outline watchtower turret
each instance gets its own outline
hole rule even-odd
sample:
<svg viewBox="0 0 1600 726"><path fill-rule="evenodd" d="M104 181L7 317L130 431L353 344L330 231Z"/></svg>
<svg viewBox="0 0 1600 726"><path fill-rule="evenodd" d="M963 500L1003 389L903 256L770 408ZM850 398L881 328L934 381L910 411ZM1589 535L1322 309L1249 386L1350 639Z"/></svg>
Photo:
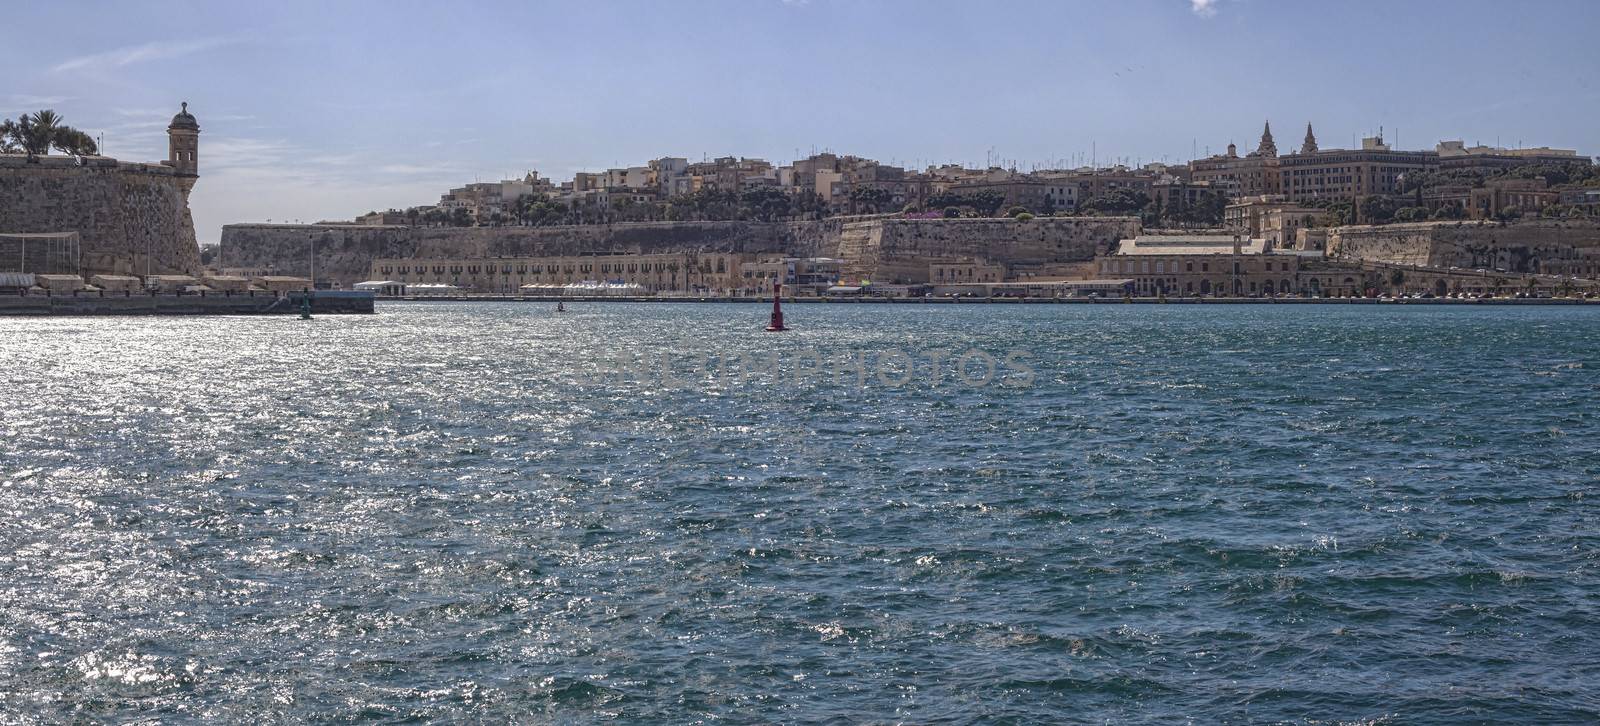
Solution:
<svg viewBox="0 0 1600 726"><path fill-rule="evenodd" d="M181 112L174 116L168 128L169 142L169 159L164 163L175 168L181 177L187 177L185 191L192 187L194 178L198 177L198 139L200 131L196 118L187 111L187 102L183 102Z"/></svg>

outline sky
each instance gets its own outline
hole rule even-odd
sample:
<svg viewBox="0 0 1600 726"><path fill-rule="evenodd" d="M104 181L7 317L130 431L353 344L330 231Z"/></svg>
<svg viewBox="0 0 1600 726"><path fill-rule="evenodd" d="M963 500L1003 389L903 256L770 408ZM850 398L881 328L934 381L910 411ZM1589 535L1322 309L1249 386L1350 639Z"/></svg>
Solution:
<svg viewBox="0 0 1600 726"><path fill-rule="evenodd" d="M451 186L538 173L553 180L662 157L748 156L783 163L823 149L918 168L937 163L1034 167L1187 161L1236 143L1251 150L1270 119L1280 151L1296 150L1310 121L1323 147L1348 147L1380 129L1403 148L1430 148L1443 138L1506 146L1551 146L1600 155L1600 3L1593 0L1102 0L589 0L585 2L86 2L17 2L6 9L0 55L0 118L52 107L72 125L104 137L104 153L133 162L165 159L165 126L184 100L201 125L200 180L190 200L201 243L216 242L225 223L352 218L367 211L432 203Z"/></svg>

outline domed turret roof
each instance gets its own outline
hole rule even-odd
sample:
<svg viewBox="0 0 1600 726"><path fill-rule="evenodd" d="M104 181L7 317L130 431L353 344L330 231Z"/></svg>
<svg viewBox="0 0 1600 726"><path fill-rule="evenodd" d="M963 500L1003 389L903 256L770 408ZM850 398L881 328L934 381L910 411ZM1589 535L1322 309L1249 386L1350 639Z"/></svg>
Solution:
<svg viewBox="0 0 1600 726"><path fill-rule="evenodd" d="M174 116L168 129L190 129L198 131L199 127L196 118L187 111L187 102L183 102L181 112Z"/></svg>

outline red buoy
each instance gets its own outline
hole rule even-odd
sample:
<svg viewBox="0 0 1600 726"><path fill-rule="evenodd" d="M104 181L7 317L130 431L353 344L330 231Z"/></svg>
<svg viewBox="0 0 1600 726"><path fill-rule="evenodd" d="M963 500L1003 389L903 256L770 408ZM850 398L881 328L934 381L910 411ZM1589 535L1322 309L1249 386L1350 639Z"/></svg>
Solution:
<svg viewBox="0 0 1600 726"><path fill-rule="evenodd" d="M784 325L780 303L781 291L781 283L774 284L773 307L769 324L765 329L768 332L780 332L788 330Z"/></svg>

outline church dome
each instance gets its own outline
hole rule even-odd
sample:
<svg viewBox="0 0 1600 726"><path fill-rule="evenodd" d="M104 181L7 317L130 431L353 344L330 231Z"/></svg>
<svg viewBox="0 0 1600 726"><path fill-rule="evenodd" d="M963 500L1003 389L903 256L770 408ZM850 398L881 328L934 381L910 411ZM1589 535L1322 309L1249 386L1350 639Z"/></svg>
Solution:
<svg viewBox="0 0 1600 726"><path fill-rule="evenodd" d="M187 102L183 102L181 112L174 116L168 129L190 129L198 131L199 127L196 118L187 111Z"/></svg>

